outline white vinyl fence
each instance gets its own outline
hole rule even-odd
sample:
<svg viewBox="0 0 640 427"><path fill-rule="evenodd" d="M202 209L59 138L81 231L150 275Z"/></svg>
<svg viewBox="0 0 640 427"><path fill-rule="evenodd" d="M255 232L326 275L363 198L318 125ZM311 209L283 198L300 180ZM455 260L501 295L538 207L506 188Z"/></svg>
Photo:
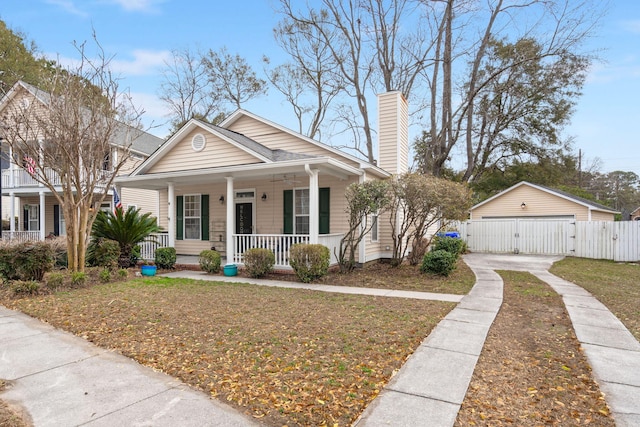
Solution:
<svg viewBox="0 0 640 427"><path fill-rule="evenodd" d="M634 262L640 260L640 221L627 221L621 222L603 221L543 220L537 219L491 219L462 222L456 224L461 236L467 243L469 250L476 252L541 254L554 255L567 255L587 258Z"/></svg>

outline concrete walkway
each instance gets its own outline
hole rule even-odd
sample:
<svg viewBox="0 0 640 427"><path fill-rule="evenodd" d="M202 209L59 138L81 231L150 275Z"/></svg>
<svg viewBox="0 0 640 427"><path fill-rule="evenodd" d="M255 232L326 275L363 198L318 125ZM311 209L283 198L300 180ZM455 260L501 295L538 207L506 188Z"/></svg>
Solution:
<svg viewBox="0 0 640 427"><path fill-rule="evenodd" d="M35 427L50 426L168 426L248 426L257 425L253 420L200 392L195 391L172 377L142 366L128 358L98 347L81 338L59 330L23 314L0 307L0 378L13 381L13 385L0 395L4 400L22 407L30 416Z"/></svg>

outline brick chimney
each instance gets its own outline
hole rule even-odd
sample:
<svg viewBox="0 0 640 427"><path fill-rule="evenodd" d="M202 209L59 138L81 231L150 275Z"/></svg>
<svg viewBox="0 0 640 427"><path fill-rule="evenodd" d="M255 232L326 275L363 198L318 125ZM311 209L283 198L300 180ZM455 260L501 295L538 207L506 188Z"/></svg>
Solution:
<svg viewBox="0 0 640 427"><path fill-rule="evenodd" d="M408 153L409 149L408 138L408 104L402 93L397 91L383 93L378 95L378 166L384 170L395 175L406 173L408 170Z"/></svg>

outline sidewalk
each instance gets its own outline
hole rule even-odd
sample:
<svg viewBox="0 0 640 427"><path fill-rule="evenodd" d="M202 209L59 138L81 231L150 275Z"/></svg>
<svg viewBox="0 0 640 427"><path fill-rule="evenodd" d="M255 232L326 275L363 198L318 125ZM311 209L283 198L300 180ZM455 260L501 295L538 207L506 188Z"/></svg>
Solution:
<svg viewBox="0 0 640 427"><path fill-rule="evenodd" d="M16 404L27 410L35 427L48 426L155 426L159 427L188 426L251 426L257 424L250 418L200 392L194 391L176 379L142 366L128 358L98 347L81 338L59 330L25 315L0 306L0 378L13 381L14 385L1 394L2 399Z"/></svg>

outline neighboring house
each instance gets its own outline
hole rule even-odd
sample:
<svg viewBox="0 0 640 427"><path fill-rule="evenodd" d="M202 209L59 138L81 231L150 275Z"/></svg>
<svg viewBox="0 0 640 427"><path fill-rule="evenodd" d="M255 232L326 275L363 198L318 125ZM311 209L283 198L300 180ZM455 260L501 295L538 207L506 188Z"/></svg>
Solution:
<svg viewBox="0 0 640 427"><path fill-rule="evenodd" d="M7 210L9 217L18 219L11 222L11 230L3 232L3 238L43 239L51 233L58 235L66 234L65 222L58 201L49 189L35 181L28 170L29 164L16 164L10 161L7 169L3 167L1 176L2 180L3 211ZM111 152L106 155L103 165L105 172L109 173L113 159L117 159L124 147L130 144L130 159L119 172L126 175L137 166L162 144L163 140L148 133L136 130L133 142L126 139L130 132L120 132L114 139ZM18 81L0 102L0 115L15 103L38 102L46 108L48 94L26 83ZM123 189L119 193L123 207L134 206L157 217L159 212L158 207L158 194L154 191L134 189ZM112 197L107 197L101 206L95 208L113 210ZM110 196L114 195L111 188L106 190ZM8 153L8 158L12 158L12 153Z"/></svg>
<svg viewBox="0 0 640 427"><path fill-rule="evenodd" d="M116 178L116 183L124 189L131 188L157 190L160 196L160 226L168 231L169 246L175 247L178 254L196 255L214 246L229 262L242 263L242 252L251 247L264 247L274 250L277 267L288 266L288 248L296 242L321 243L330 248L333 264L338 243L347 229L345 188L352 183L381 179L406 172L408 163L408 118L406 101L399 91L378 95L379 155L377 164L372 164L243 110L238 110L217 126L195 119L189 121L144 162L129 175ZM358 257L359 263L389 257L392 244L388 219L373 217L376 226L360 245Z"/></svg>
<svg viewBox="0 0 640 427"><path fill-rule="evenodd" d="M470 210L470 220L487 219L535 218L544 219L571 219L579 221L613 221L615 214L620 214L613 209L559 190L523 181L474 206Z"/></svg>
<svg viewBox="0 0 640 427"><path fill-rule="evenodd" d="M630 214L629 219L633 221L639 221L640 219L640 207L639 207L636 209Z"/></svg>

